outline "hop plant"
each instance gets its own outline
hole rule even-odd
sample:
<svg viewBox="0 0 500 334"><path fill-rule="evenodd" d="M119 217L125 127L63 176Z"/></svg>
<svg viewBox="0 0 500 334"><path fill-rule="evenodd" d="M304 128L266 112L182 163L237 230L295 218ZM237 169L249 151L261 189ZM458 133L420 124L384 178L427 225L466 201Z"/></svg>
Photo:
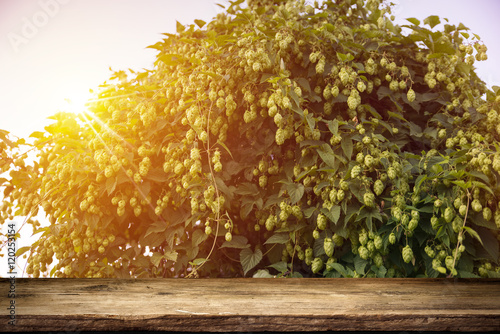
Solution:
<svg viewBox="0 0 500 334"><path fill-rule="evenodd" d="M423 35L416 42L390 20L391 5L371 0L350 1L357 6L304 5L301 1L285 0L275 3L258 0L241 7L236 1L209 23L182 27L152 47L159 52L152 68L144 73L115 73L88 106L89 117L84 123L74 115L61 113L53 116L54 124L23 142L0 130L0 187L5 198L0 207L0 223L20 217L40 231L38 208L42 207L51 226L32 247L26 271L35 278L51 273L58 277L179 277L189 272L214 277L236 272L245 275L281 260L302 275L351 276L381 276L387 267L386 276L489 276L492 270L480 256L495 254L498 247L500 158L499 91L489 89L477 76L472 65L486 59L487 48L449 21L443 32L434 26L431 40ZM437 53L423 46L437 43L447 52ZM272 242L288 238L279 255ZM151 250L138 257L125 250L134 248ZM23 150L39 154L32 164L23 155ZM368 264L359 272L358 254ZM208 256L210 265L194 265ZM342 256L334 259L335 247L341 248ZM241 261L228 262L226 258L237 258Z"/></svg>

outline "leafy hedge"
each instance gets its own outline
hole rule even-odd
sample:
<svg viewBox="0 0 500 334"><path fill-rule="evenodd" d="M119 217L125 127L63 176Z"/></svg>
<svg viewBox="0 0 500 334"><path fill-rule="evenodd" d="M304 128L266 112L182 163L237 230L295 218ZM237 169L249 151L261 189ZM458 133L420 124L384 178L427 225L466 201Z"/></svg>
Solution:
<svg viewBox="0 0 500 334"><path fill-rule="evenodd" d="M2 131L2 168L11 174L0 181L3 188L2 221L25 215L41 238L30 247L19 250L18 255L30 250L26 272L36 278L45 274L52 265L51 277L132 277L237 276L413 277L418 276L498 277L500 212L499 86L490 91L474 72L474 62L486 59L486 46L463 25L444 24L443 30L435 29L441 22L437 16L429 16L422 24L414 18L405 27L392 24L391 8L377 0L339 0L307 5L303 1L237 0L209 23L197 19L191 26L177 25L177 32L149 47L159 51L153 69L140 73L117 71L101 89L85 114L56 113L53 124L31 136L35 142L15 141ZM38 151L38 159L30 166L16 153L27 144ZM34 218L41 207L51 223L44 228Z"/></svg>

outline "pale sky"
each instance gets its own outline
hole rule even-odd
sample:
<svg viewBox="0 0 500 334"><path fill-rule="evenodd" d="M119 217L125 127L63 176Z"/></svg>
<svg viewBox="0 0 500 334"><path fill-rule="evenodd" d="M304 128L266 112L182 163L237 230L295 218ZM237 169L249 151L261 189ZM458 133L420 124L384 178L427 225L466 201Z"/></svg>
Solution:
<svg viewBox="0 0 500 334"><path fill-rule="evenodd" d="M151 68L157 51L144 48L161 40L161 33L175 33L176 19L183 24L192 24L195 18L209 21L222 9L214 3L228 4L227 0L57 0L0 0L0 129L5 129L19 137L26 137L33 132L41 130L51 122L46 119L60 108L68 108L65 98L80 102L86 98L89 89L94 89L109 77L109 66L115 70ZM396 23L406 24L405 18L415 17L421 20L430 15L437 15L448 18L452 24L463 23L482 38L488 47L489 60L478 64L478 74L489 86L500 85L500 39L497 35L500 31L500 0L392 0L395 4ZM33 241L28 231L23 231L18 247L29 245ZM0 261L1 267L5 269L3 257Z"/></svg>

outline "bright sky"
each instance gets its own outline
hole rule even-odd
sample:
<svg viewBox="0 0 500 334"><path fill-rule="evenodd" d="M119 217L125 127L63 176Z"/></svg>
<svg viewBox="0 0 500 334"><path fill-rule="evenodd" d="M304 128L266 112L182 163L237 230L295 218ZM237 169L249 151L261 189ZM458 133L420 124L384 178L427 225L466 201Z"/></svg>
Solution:
<svg viewBox="0 0 500 334"><path fill-rule="evenodd" d="M26 137L33 132L41 130L50 123L46 118L60 109L67 109L84 102L90 88L94 89L110 77L109 66L115 70L151 68L157 51L144 48L161 40L163 32L175 33L176 19L183 24L192 24L195 18L209 21L222 9L214 3L228 4L228 0L107 0L0 0L0 129L5 129L19 137ZM406 24L405 18L414 17L422 20L431 14L449 18L451 24L463 23L480 36L488 47L489 60L478 64L479 75L489 86L500 85L500 40L497 35L500 30L500 0L391 0L397 4L394 13L398 24ZM23 232L17 247L28 246L33 239ZM0 268L5 268L2 258ZM71 106L65 99L73 101Z"/></svg>

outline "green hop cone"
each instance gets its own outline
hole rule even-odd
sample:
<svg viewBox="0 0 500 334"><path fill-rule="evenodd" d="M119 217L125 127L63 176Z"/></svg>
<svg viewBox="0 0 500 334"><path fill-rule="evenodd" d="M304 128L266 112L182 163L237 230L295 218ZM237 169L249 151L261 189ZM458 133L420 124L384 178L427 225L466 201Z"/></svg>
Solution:
<svg viewBox="0 0 500 334"><path fill-rule="evenodd" d="M259 178L259 185L262 189L263 188L267 185L267 176L265 175L261 175Z"/></svg>
<svg viewBox="0 0 500 334"><path fill-rule="evenodd" d="M369 168L373 165L375 160L374 159L371 155L366 155L364 158L364 163L367 168Z"/></svg>
<svg viewBox="0 0 500 334"><path fill-rule="evenodd" d="M409 263L412 261L413 257L413 252L409 245L407 245L403 248L402 252L402 256L405 263Z"/></svg>
<svg viewBox="0 0 500 334"><path fill-rule="evenodd" d="M265 223L265 226L268 231L271 231L273 229L274 225L274 221L273 217L275 216L270 215L267 219Z"/></svg>
<svg viewBox="0 0 500 334"><path fill-rule="evenodd" d="M368 192L363 195L364 203L364 204L369 207L374 207L375 205L375 195L373 193L369 192Z"/></svg>
<svg viewBox="0 0 500 334"><path fill-rule="evenodd" d="M406 227L407 227L410 221L410 216L407 214L403 214L401 218L401 224Z"/></svg>
<svg viewBox="0 0 500 334"><path fill-rule="evenodd" d="M362 164L364 161L364 154L361 152L359 152L356 156L356 161L360 164Z"/></svg>
<svg viewBox="0 0 500 334"><path fill-rule="evenodd" d="M332 257L334 250L334 244L331 238L325 238L324 241L324 249L325 253L328 257Z"/></svg>
<svg viewBox="0 0 500 334"><path fill-rule="evenodd" d="M342 246L344 242L344 238L341 236L337 234L335 234L332 236L332 240L336 246L340 247Z"/></svg>
<svg viewBox="0 0 500 334"><path fill-rule="evenodd" d="M394 219L398 222L402 220L402 213L400 208L396 206L394 206L391 208L391 212Z"/></svg>
<svg viewBox="0 0 500 334"><path fill-rule="evenodd" d="M305 254L306 258L312 258L313 256L313 249L309 247L305 250Z"/></svg>
<svg viewBox="0 0 500 334"><path fill-rule="evenodd" d="M447 256L447 252L443 249L440 249L440 250L436 257L437 259L438 257L439 261L442 261Z"/></svg>
<svg viewBox="0 0 500 334"><path fill-rule="evenodd" d="M363 233L359 233L359 235L358 239L360 244L362 245L366 245L368 241L369 237L368 239L368 234L365 232L361 232Z"/></svg>
<svg viewBox="0 0 500 334"><path fill-rule="evenodd" d="M323 260L322 262L321 258L314 258L311 265L311 269L313 273L317 273L322 269L323 265Z"/></svg>
<svg viewBox="0 0 500 334"><path fill-rule="evenodd" d="M410 88L407 93L407 98L410 103L414 101L416 96L416 95L413 89Z"/></svg>
<svg viewBox="0 0 500 334"><path fill-rule="evenodd" d="M360 174L362 170L363 169L359 166L357 165L353 167L351 171L351 177L354 178L355 178L360 175Z"/></svg>
<svg viewBox="0 0 500 334"><path fill-rule="evenodd" d="M389 167L387 170L387 174L390 179L392 180L396 178L397 177L397 173L395 169L393 167Z"/></svg>
<svg viewBox="0 0 500 334"><path fill-rule="evenodd" d="M438 267L435 269L442 274L446 274L446 268L442 267L442 266Z"/></svg>
<svg viewBox="0 0 500 334"><path fill-rule="evenodd" d="M432 216L431 219L431 225L434 230L437 230L439 226L439 220L436 216Z"/></svg>
<svg viewBox="0 0 500 334"><path fill-rule="evenodd" d="M326 264L327 266L337 262L337 259L332 257L331 257L327 260Z"/></svg>
<svg viewBox="0 0 500 334"><path fill-rule="evenodd" d="M317 225L318 229L323 230L325 230L327 226L327 217L322 214L318 214L317 219Z"/></svg>
<svg viewBox="0 0 500 334"><path fill-rule="evenodd" d="M434 258L436 254L435 255L435 251L429 246L426 246L424 250L425 250L425 252L430 258Z"/></svg>
<svg viewBox="0 0 500 334"><path fill-rule="evenodd" d="M285 221L287 220L289 216L288 212L284 211L281 211L279 215L280 219L280 221Z"/></svg>
<svg viewBox="0 0 500 334"><path fill-rule="evenodd" d="M339 94L339 90L338 86L333 86L331 89L331 93L334 98L338 96Z"/></svg>
<svg viewBox="0 0 500 334"><path fill-rule="evenodd" d="M210 235L212 232L212 228L210 226L206 226L205 229L205 233L206 235Z"/></svg>
<svg viewBox="0 0 500 334"><path fill-rule="evenodd" d="M467 206L465 204L461 204L463 205L460 205L459 209L459 213L461 216L465 216L465 215L467 211Z"/></svg>
<svg viewBox="0 0 500 334"><path fill-rule="evenodd" d="M373 241L374 241L374 245L377 250L380 250L381 249L383 245L383 241L381 236L380 235L376 235Z"/></svg>
<svg viewBox="0 0 500 334"><path fill-rule="evenodd" d="M337 199L337 190L334 188L330 190L329 194L329 198L331 202L335 202Z"/></svg>
<svg viewBox="0 0 500 334"><path fill-rule="evenodd" d="M478 199L474 199L471 204L472 209L476 212L481 212L482 210L482 206L479 200Z"/></svg>
<svg viewBox="0 0 500 334"><path fill-rule="evenodd" d="M376 180L373 187L374 191L377 196L381 195L385 188L383 182L380 180Z"/></svg>
<svg viewBox="0 0 500 334"><path fill-rule="evenodd" d="M394 233L391 233L389 236L388 240L390 244L395 244L396 241L396 237Z"/></svg>
<svg viewBox="0 0 500 334"><path fill-rule="evenodd" d="M418 205L417 204L420 200L420 195L418 193L414 193L411 198L412 204L414 206Z"/></svg>
<svg viewBox="0 0 500 334"><path fill-rule="evenodd" d="M375 251L375 247L374 242L373 240L369 240L366 246L366 247L370 253L371 254Z"/></svg>
<svg viewBox="0 0 500 334"><path fill-rule="evenodd" d="M444 219L445 217L446 222L450 223L453 219L455 215L454 212L454 210L450 207L446 207L444 214Z"/></svg>
<svg viewBox="0 0 500 334"><path fill-rule="evenodd" d="M350 109L355 110L359 104L359 101L357 97L351 94L348 98L347 102Z"/></svg>
<svg viewBox="0 0 500 334"><path fill-rule="evenodd" d="M357 85L357 89L361 92L364 92L366 88L366 86L363 81L358 81Z"/></svg>
<svg viewBox="0 0 500 334"><path fill-rule="evenodd" d="M325 100L327 100L332 97L331 91L331 87L332 86L328 85L324 88L323 93L323 98L324 96Z"/></svg>
<svg viewBox="0 0 500 334"><path fill-rule="evenodd" d="M413 231L415 230L418 225L418 219L413 218L409 221L408 226L408 230Z"/></svg>
<svg viewBox="0 0 500 334"><path fill-rule="evenodd" d="M383 258L381 254L379 253L378 253L373 257L373 261L374 263L377 267L381 267L383 264Z"/></svg>
<svg viewBox="0 0 500 334"><path fill-rule="evenodd" d="M437 270L437 268L441 267L442 264L440 260L436 258L435 257L432 261L432 268L435 270Z"/></svg>
<svg viewBox="0 0 500 334"><path fill-rule="evenodd" d="M303 251L301 250L299 250L297 254L298 259L302 261L305 259L305 255Z"/></svg>
<svg viewBox="0 0 500 334"><path fill-rule="evenodd" d="M364 246L360 246L358 249L359 256L363 259L366 260L369 258L369 250Z"/></svg>
<svg viewBox="0 0 500 334"><path fill-rule="evenodd" d="M398 81L394 80L392 80L389 85L390 90L393 91L397 91L399 87L399 85Z"/></svg>
<svg viewBox="0 0 500 334"><path fill-rule="evenodd" d="M344 199L345 195L345 191L343 189L339 189L337 193L337 201L341 202Z"/></svg>
<svg viewBox="0 0 500 334"><path fill-rule="evenodd" d="M492 212L490 208L486 207L484 209L483 207L482 214L483 214L483 218L487 221L491 220L492 216Z"/></svg>
<svg viewBox="0 0 500 334"><path fill-rule="evenodd" d="M448 256L445 258L445 262L446 268L447 268L451 271L453 268L453 264L454 260L452 256Z"/></svg>

